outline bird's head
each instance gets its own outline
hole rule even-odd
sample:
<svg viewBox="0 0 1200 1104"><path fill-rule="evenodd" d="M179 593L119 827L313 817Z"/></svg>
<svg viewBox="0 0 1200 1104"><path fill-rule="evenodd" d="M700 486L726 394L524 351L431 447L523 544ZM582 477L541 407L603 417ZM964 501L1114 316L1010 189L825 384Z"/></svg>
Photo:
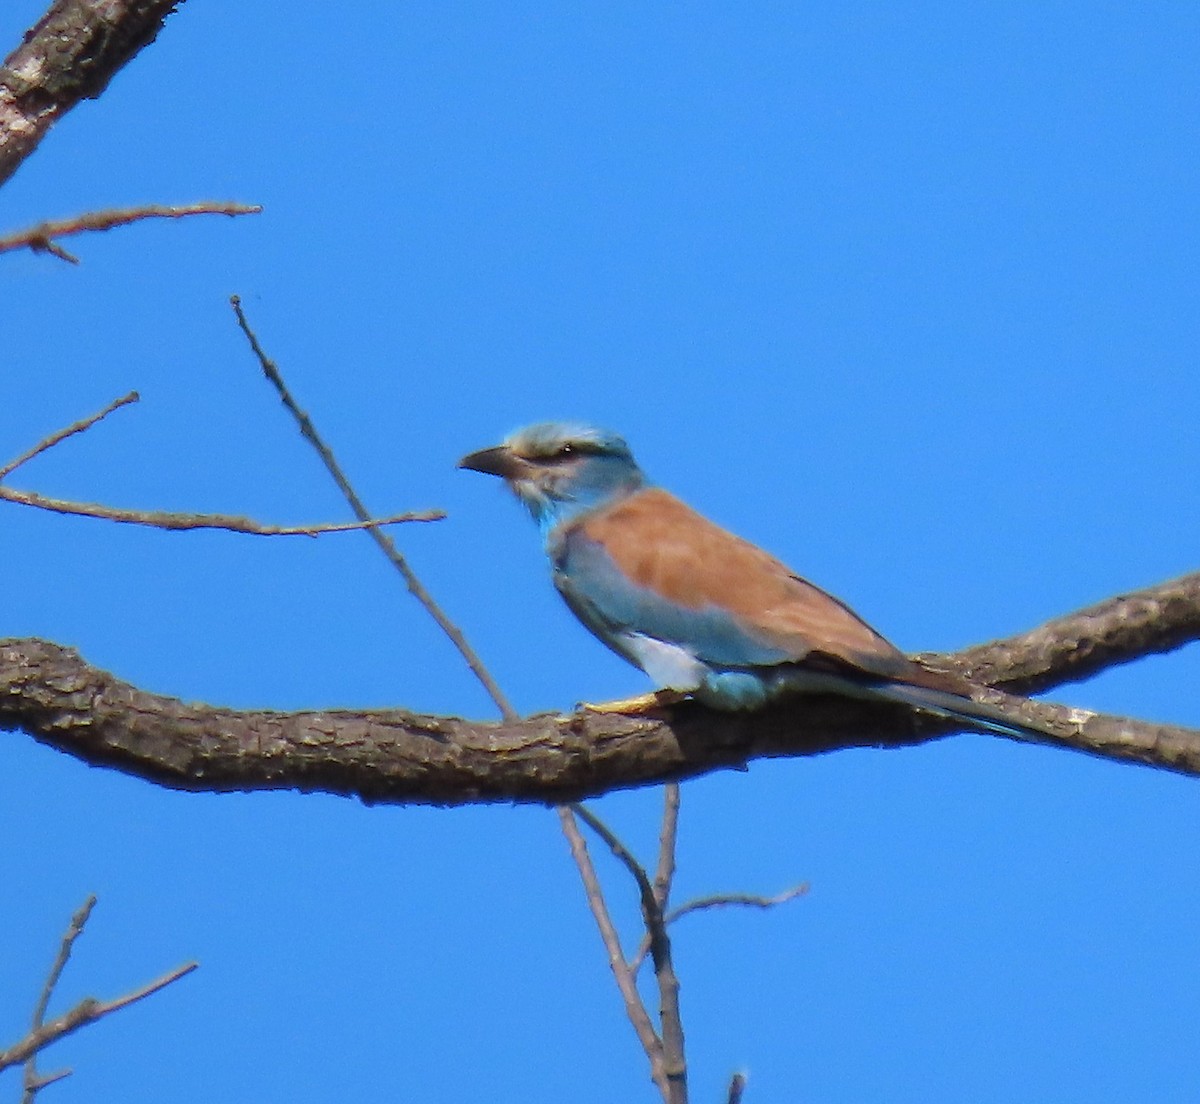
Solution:
<svg viewBox="0 0 1200 1104"><path fill-rule="evenodd" d="M629 494L644 485L645 479L623 438L606 431L581 424L551 422L536 424L514 432L500 445L470 454L460 461L458 467L500 476L527 507L544 532L591 509Z"/></svg>

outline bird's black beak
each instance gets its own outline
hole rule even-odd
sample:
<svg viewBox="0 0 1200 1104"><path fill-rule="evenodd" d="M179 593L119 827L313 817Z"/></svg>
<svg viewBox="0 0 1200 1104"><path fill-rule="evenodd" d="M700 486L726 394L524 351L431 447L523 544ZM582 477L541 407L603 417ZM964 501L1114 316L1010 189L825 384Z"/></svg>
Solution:
<svg viewBox="0 0 1200 1104"><path fill-rule="evenodd" d="M521 463L518 457L507 446L497 446L472 453L462 458L458 464L458 468L509 478L516 476Z"/></svg>

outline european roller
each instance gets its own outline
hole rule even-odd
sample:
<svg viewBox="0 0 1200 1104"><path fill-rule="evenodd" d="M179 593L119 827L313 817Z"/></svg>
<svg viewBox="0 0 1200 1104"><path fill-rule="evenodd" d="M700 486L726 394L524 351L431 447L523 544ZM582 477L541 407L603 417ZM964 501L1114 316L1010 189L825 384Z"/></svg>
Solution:
<svg viewBox="0 0 1200 1104"><path fill-rule="evenodd" d="M991 731L1020 736L1028 731L985 703L971 700L972 684L913 662L839 600L801 577L765 551L723 529L646 479L622 437L590 426L553 422L534 425L513 433L501 445L464 456L459 467L502 477L538 523L556 589L583 624L616 653L645 671L660 694L599 708L630 711L690 695L712 708L731 711L757 709L782 696L799 693L830 693L898 702Z"/></svg>

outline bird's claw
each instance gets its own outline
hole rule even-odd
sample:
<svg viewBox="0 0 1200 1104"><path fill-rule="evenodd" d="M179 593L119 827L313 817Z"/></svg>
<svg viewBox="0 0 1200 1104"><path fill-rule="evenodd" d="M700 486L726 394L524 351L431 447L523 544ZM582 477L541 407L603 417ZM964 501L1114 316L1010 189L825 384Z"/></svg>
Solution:
<svg viewBox="0 0 1200 1104"><path fill-rule="evenodd" d="M601 714L639 715L660 711L685 699L687 695L678 691L660 690L630 698L601 703L579 702L578 710Z"/></svg>

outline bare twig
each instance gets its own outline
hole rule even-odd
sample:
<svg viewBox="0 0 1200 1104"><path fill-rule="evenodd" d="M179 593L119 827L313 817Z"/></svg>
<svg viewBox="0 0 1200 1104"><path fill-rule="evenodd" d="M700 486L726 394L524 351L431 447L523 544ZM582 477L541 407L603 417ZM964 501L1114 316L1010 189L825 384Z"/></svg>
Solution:
<svg viewBox="0 0 1200 1104"><path fill-rule="evenodd" d="M773 896L767 896L744 893L731 893L715 894L693 899L666 914L665 923L669 926L684 916L694 912L729 906L751 907L766 910L808 894L810 887L808 883L801 883ZM643 939L637 953L630 964L636 974L646 955L650 950L650 941L648 936Z"/></svg>
<svg viewBox="0 0 1200 1104"><path fill-rule="evenodd" d="M199 963L194 961L178 967L141 988L105 1004L101 1004L96 1010L95 1018L123 1009L148 997L199 968Z"/></svg>
<svg viewBox="0 0 1200 1104"><path fill-rule="evenodd" d="M461 631L448 617L421 582L389 536L372 525L368 532L382 552L402 578L411 594L425 609L453 644L499 710L506 721L516 720L518 715ZM234 294L230 301L239 325L266 378L275 389L285 407L295 420L301 434L312 446L355 514L364 523L370 518L370 514L327 445L317 432L309 416L300 408L283 379L277 364L267 355L249 324L241 305L240 297Z"/></svg>
<svg viewBox="0 0 1200 1104"><path fill-rule="evenodd" d="M666 918L668 924L673 923L684 916L694 912L729 906L751 907L766 910L805 895L810 891L809 883L801 883L773 896L767 896L742 893L716 894L694 899L671 911Z"/></svg>
<svg viewBox="0 0 1200 1104"><path fill-rule="evenodd" d="M680 805L680 787L678 782L671 781L664 785L664 806L660 831L659 859L654 882L654 895L660 909L665 911L668 904L675 870L678 821Z"/></svg>
<svg viewBox="0 0 1200 1104"><path fill-rule="evenodd" d="M18 457L0 468L0 480L4 479L19 467L73 435L84 432L119 408L139 401L140 397L136 391L132 391L127 394L114 400L98 412L51 434Z"/></svg>
<svg viewBox="0 0 1200 1104"><path fill-rule="evenodd" d="M571 811L587 824L609 848L615 858L625 866L637 885L643 908L657 909L657 903L653 886L645 869L603 820L585 806L577 803L570 806Z"/></svg>
<svg viewBox="0 0 1200 1104"><path fill-rule="evenodd" d="M322 523L300 526L278 526L265 524L238 515L175 513L126 509L91 503L76 502L52 498L31 492L0 486L0 500L66 515L81 516L172 531L212 529L259 536L304 536L315 537L323 534L354 531L409 522L430 522L445 518L443 511L412 512L381 518L370 518L361 522Z"/></svg>
<svg viewBox="0 0 1200 1104"><path fill-rule="evenodd" d="M747 1078L744 1074L739 1072L734 1074L729 1085L727 1096L727 1104L741 1104L745 1087L747 1082Z"/></svg>
<svg viewBox="0 0 1200 1104"><path fill-rule="evenodd" d="M426 522L440 520L446 516L442 511L407 512L383 518L363 518L357 522L321 523L302 526L283 526L267 525L238 515L180 513L135 510L63 500L0 485L0 500L62 514L88 517L173 531L212 529L262 536L316 536L328 533L352 531L408 522ZM26 463L72 436L85 431L119 408L139 400L135 391L115 400L99 412L51 434L12 461L0 468L0 481Z"/></svg>
<svg viewBox="0 0 1200 1104"><path fill-rule="evenodd" d="M45 1024L8 1049L0 1052L0 1070L26 1061L29 1057L77 1030L155 993L197 969L198 963L190 962L173 970L141 988L110 1002L102 1002L94 998L86 998L62 1016Z"/></svg>
<svg viewBox="0 0 1200 1104"><path fill-rule="evenodd" d="M600 932L617 986L625 1002L626 1013L651 1064L651 1075L666 1102L670 1089L662 1064L663 1047L639 993L632 973L627 966L620 940L612 921L584 838L575 819L575 814L581 807L560 806L557 811L575 863L580 873L589 907Z"/></svg>
<svg viewBox="0 0 1200 1104"><path fill-rule="evenodd" d="M61 941L59 951L48 975L34 1012L33 1021L33 1028L40 1027L43 1023L48 1004L54 990L68 961L75 941L81 934L97 902L96 895L90 895L77 912L73 915L68 928Z"/></svg>
<svg viewBox="0 0 1200 1104"><path fill-rule="evenodd" d="M262 206L220 201L204 201L191 204L175 206L153 204L89 212L65 219L43 222L35 226L0 238L0 254L25 248L38 252L46 252L72 264L78 264L80 259L58 244L55 239L91 231L104 231L142 220L154 218L169 218L174 219L203 214L217 214L232 216L261 213Z"/></svg>
<svg viewBox="0 0 1200 1104"><path fill-rule="evenodd" d="M642 913L660 997L661 1048L658 1054L664 1100L671 1104L685 1104L687 1097L684 1043L678 991L679 985L673 967L670 943L662 910L646 870L605 823L582 804L574 804L569 810L580 817L609 847L613 854L629 871L638 887ZM637 971L624 960L621 965L632 981ZM656 1057L647 1051L654 1068Z"/></svg>
<svg viewBox="0 0 1200 1104"><path fill-rule="evenodd" d="M41 1050L78 1029L149 996L196 969L199 964L192 962L181 966L133 992L108 1002L87 998L63 1015L47 1023L43 1021L53 991L68 961L75 941L82 932L96 903L96 898L92 895L73 916L37 1002L32 1019L32 1029L25 1038L0 1053L0 1071L20 1063L26 1063L25 1078L25 1101L29 1101L37 1090L70 1074L66 1071L39 1078L32 1060Z"/></svg>
<svg viewBox="0 0 1200 1104"><path fill-rule="evenodd" d="M45 982L32 1016L31 1029L35 1033L43 1027L46 1012L53 992L69 959L74 942L82 932L97 901L96 895L91 895L73 916L66 932L60 942L59 950ZM52 1075L38 1076L35 1052L28 1057L24 1066L22 1104L31 1104L39 1090L54 1082L70 1075L70 1070L60 1071Z"/></svg>
<svg viewBox="0 0 1200 1104"><path fill-rule="evenodd" d="M22 1104L29 1104L40 1090L50 1085L63 1080L72 1075L73 1070L69 1068L64 1068L53 1073L37 1076L31 1081L25 1082ZM32 1059L32 1057L26 1064L27 1069Z"/></svg>

